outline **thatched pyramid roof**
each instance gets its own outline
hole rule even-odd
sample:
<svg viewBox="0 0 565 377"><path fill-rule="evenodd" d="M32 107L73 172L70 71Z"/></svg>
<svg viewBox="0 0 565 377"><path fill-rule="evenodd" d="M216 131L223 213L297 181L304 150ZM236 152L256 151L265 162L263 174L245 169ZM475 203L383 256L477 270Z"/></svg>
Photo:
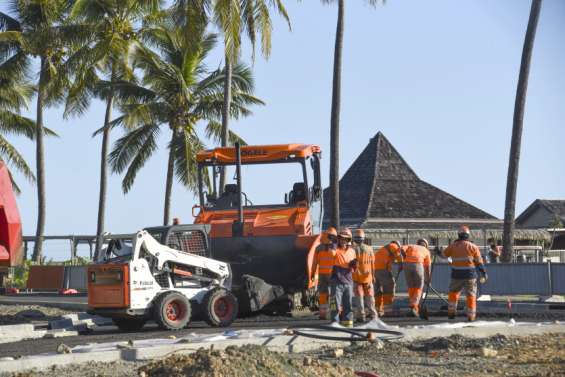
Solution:
<svg viewBox="0 0 565 377"><path fill-rule="evenodd" d="M342 177L340 181L340 204L343 225L377 224L379 228L453 228L464 222L470 225L492 226L500 224L500 220L486 212L463 201L420 179L417 175L381 132L378 132ZM325 219L329 219L330 212L329 199L329 189L325 189L324 194Z"/></svg>

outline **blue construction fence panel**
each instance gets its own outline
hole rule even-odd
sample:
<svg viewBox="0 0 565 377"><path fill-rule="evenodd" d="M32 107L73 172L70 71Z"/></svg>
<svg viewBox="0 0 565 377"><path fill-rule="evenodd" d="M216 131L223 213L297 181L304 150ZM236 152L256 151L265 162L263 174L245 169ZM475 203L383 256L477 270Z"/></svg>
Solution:
<svg viewBox="0 0 565 377"><path fill-rule="evenodd" d="M489 278L486 284L480 285L480 294L501 295L537 295L544 296L554 294L565 294L565 263L545 263L501 264L487 264L486 267ZM433 266L432 281L432 286L438 291L444 293L448 292L450 277L450 266L446 263L437 263ZM407 293L406 281L402 272L397 280L396 292ZM395 266L394 271L395 277L399 267ZM551 284L550 281L550 267L551 269Z"/></svg>
<svg viewBox="0 0 565 377"><path fill-rule="evenodd" d="M565 295L565 263L551 263L552 292L554 294L561 295Z"/></svg>

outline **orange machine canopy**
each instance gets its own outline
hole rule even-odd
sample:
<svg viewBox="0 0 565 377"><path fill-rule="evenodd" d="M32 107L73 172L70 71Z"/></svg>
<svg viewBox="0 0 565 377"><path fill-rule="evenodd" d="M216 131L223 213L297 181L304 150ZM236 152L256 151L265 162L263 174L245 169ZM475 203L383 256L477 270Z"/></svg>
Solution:
<svg viewBox="0 0 565 377"><path fill-rule="evenodd" d="M304 144L281 144L279 145L265 145L241 146L241 160L242 164L250 163L267 162L291 159L304 159L315 153L321 152L320 146ZM197 161L200 163L206 163L235 164L236 160L235 151L235 147L220 147L202 151L197 154Z"/></svg>

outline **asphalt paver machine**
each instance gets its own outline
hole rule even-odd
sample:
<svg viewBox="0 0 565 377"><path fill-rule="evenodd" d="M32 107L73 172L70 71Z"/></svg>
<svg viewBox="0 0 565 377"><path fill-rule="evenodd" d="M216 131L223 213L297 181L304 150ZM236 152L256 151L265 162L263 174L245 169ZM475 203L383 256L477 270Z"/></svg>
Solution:
<svg viewBox="0 0 565 377"><path fill-rule="evenodd" d="M194 223L210 225L210 252L212 258L230 263L232 269L234 286L240 289L243 276L255 276L270 284L282 287L290 303L290 310L310 306L314 299L311 279L315 274L312 268L315 249L321 240L315 229L315 222L322 223L322 197L320 163L322 150L317 145L296 144L241 146L237 144L233 147L223 147L202 151L197 154L198 171L199 203L193 207ZM276 190L271 181L273 176L283 171L282 166L296 168L300 180L288 182L288 191L274 204L253 204L254 199L245 192L246 187L255 192L259 190ZM268 165L269 175L250 183L242 173L243 168L250 170L255 165ZM221 170L231 168L234 172L234 182L220 187ZM320 211L314 214L316 205Z"/></svg>

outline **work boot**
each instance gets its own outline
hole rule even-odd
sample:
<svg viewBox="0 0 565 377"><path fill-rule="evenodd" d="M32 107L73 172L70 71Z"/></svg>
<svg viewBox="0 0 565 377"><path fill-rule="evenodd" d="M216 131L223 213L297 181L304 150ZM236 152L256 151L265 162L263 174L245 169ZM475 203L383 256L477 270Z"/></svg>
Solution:
<svg viewBox="0 0 565 377"><path fill-rule="evenodd" d="M378 311L378 316L381 317L385 316L385 312L383 311ZM391 315L386 315L389 316Z"/></svg>
<svg viewBox="0 0 565 377"><path fill-rule="evenodd" d="M340 324L344 327L348 328L352 328L353 326L353 321L349 320L344 320L346 321L341 321Z"/></svg>
<svg viewBox="0 0 565 377"><path fill-rule="evenodd" d="M468 322L474 322L476 319L476 317L474 316L468 316L467 318Z"/></svg>
<svg viewBox="0 0 565 377"><path fill-rule="evenodd" d="M409 311L409 316L413 317L417 317L419 316L418 309L416 308L411 308L410 313Z"/></svg>
<svg viewBox="0 0 565 377"><path fill-rule="evenodd" d="M356 321L360 323L365 323L366 321L366 317L364 316L360 317L357 317Z"/></svg>
<svg viewBox="0 0 565 377"><path fill-rule="evenodd" d="M448 313L448 319L450 320L454 320L456 316L456 314L454 313Z"/></svg>

